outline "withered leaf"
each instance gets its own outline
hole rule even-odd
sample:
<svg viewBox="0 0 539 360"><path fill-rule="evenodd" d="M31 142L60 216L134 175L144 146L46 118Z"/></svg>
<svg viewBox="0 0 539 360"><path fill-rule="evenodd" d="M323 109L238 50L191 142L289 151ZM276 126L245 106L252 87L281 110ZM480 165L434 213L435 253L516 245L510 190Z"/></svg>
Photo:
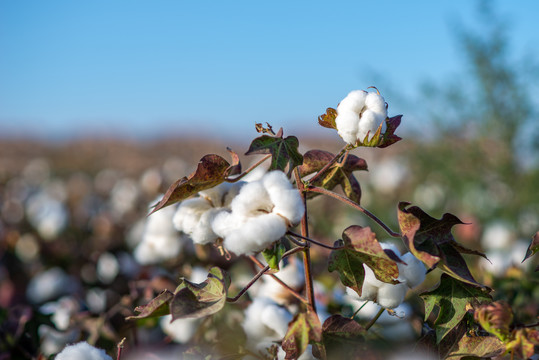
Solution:
<svg viewBox="0 0 539 360"><path fill-rule="evenodd" d="M354 155L349 154L343 164L338 162L331 166L310 185L318 186L330 190L334 189L338 185L340 185L347 197L359 204L361 197L361 188L359 183L353 174L354 171L367 170L367 164L365 160ZM329 152L321 150L311 150L304 154L303 164L298 169L301 177L303 177L318 172L336 156ZM317 193L308 193L310 197L317 195Z"/></svg>
<svg viewBox="0 0 539 360"><path fill-rule="evenodd" d="M214 187L222 183L229 174L230 168L236 171L239 165L239 161L231 166L225 159L218 155L210 154L203 157L199 162L196 170L188 177L184 177L178 180L170 186L163 197L155 206L150 215L163 208L183 200L203 190Z"/></svg>
<svg viewBox="0 0 539 360"><path fill-rule="evenodd" d="M174 294L168 290L165 290L156 297L150 301L147 305L135 307L135 311L139 313L138 315L130 316L126 318L126 320L139 319L163 316L170 314L169 308L169 304L174 296Z"/></svg>
<svg viewBox="0 0 539 360"><path fill-rule="evenodd" d="M535 254L539 251L539 230L533 237L531 242L528 248L527 249L524 259L521 261L523 262Z"/></svg>
<svg viewBox="0 0 539 360"><path fill-rule="evenodd" d="M456 242L451 231L453 226L459 224L464 224L455 216L448 213L444 214L441 219L436 219L430 216L417 206L412 206L408 207L409 203L401 202L398 207L398 220L404 242L413 254L430 268L437 266L443 271L459 280L475 285L482 286L475 281L471 274L464 259L461 254L473 254L487 258L484 254L478 251L468 249Z"/></svg>
<svg viewBox="0 0 539 360"><path fill-rule="evenodd" d="M394 284L399 283L395 280L400 275L396 261L402 262L392 250L384 250L369 227L363 227L353 225L344 230L342 243L336 242L336 246L341 244L345 246L340 249L332 251L329 258L328 270L331 272L338 271L342 283L346 286L352 288L360 297L365 275L363 265L364 263L371 268L377 279L381 281Z"/></svg>
<svg viewBox="0 0 539 360"><path fill-rule="evenodd" d="M310 343L322 343L322 326L318 317L313 311L308 310L305 312L301 312L295 316L289 324L287 332L284 338L283 337L282 347L286 354L285 360L298 359L300 355L304 353Z"/></svg>
<svg viewBox="0 0 539 360"><path fill-rule="evenodd" d="M337 129L336 126L335 120L337 116L337 112L336 109L332 108L326 108L326 113L318 117L318 122L321 126L332 129Z"/></svg>

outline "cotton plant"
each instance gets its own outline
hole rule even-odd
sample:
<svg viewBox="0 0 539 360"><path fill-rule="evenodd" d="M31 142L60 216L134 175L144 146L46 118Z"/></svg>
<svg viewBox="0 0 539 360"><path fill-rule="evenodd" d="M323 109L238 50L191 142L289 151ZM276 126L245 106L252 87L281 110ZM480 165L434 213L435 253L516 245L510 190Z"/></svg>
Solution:
<svg viewBox="0 0 539 360"><path fill-rule="evenodd" d="M213 153L202 157L193 173L174 182L153 209L150 218L162 212L174 213L172 222L177 231L190 237L194 243L219 247L223 256L221 265L211 267L205 279L191 280L181 279L175 290L167 289L145 305L137 307L136 312L129 320L161 316L167 311L174 320L199 319L218 313L229 303L238 303L245 308L242 326L247 336L247 354L259 354L269 348L277 358L284 353L289 360L312 354L325 358L333 350L327 342L343 333L346 338L369 339L370 329L385 313L398 316L408 292L424 282L427 271L438 269L443 273L436 287L419 295L425 304L425 318L428 319L434 308L439 307L439 317L431 326L435 328L435 342L440 343L463 320L467 312L479 304L491 301L490 289L475 280L461 254L486 255L457 243L452 234L453 226L464 224L454 215L447 213L439 219L434 218L418 207L406 202L397 204L397 232L362 205L362 193L360 184L354 173L368 170L367 161L351 153L356 149L385 148L401 140L395 133L403 116L388 117L386 101L376 89L371 91L356 90L349 93L336 108L329 108L318 119L319 125L336 131L345 144L337 154L315 148L299 154L299 140L294 136L285 136L282 128L275 133L271 125L255 124L260 135L252 141L245 155L264 155L259 161L243 171L237 154L228 148L231 161ZM318 256L327 256L327 271L335 275L347 289L348 298L377 305L377 313L366 323L361 317L345 318L339 314L325 314L324 303L317 302L311 247L322 247L326 252L316 252ZM339 202L372 220L375 228L358 225L348 226L337 240L318 239L310 233L309 212L310 199L317 196L324 196ZM256 274L239 288L228 270L242 261L248 262ZM403 255L396 246L378 241L377 230L399 240L406 251ZM266 160L270 163L267 171L251 177ZM248 292L251 298L246 305L240 302ZM399 331L411 330L409 324ZM334 191L339 186L343 192Z"/></svg>

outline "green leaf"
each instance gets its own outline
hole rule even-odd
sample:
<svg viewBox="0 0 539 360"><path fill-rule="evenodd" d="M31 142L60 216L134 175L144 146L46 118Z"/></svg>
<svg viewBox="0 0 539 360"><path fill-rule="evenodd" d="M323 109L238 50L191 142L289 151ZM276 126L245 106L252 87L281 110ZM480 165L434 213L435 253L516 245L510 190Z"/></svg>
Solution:
<svg viewBox="0 0 539 360"><path fill-rule="evenodd" d="M279 241L274 243L272 247L264 250L262 253L267 263L272 270L279 271L279 264L281 260L282 256L286 251L285 246Z"/></svg>
<svg viewBox="0 0 539 360"><path fill-rule="evenodd" d="M177 288L173 298L170 303L170 311L173 320L184 318L201 318L215 313L222 309L226 301L227 293L230 282L227 273L217 267L212 267L207 279L204 282L197 284L184 280Z"/></svg>
<svg viewBox="0 0 539 360"><path fill-rule="evenodd" d="M283 338L282 347L286 354L285 359L297 359L300 355L304 353L309 343L322 343L322 327L317 314L312 311L308 310L306 312L302 312L296 315L290 323L285 337Z"/></svg>
<svg viewBox="0 0 539 360"><path fill-rule="evenodd" d="M417 206L412 206L408 207L409 203L401 202L398 207L398 220L404 242L410 251L429 268L433 268L437 266L443 271L459 280L475 285L480 286L475 280L470 272L464 259L460 254L471 254L486 257L483 253L474 250L468 249L456 242L451 232L454 225L463 224L456 216L448 213L444 214L441 219L435 219L427 214Z"/></svg>
<svg viewBox="0 0 539 360"><path fill-rule="evenodd" d="M344 285L351 288L361 296L361 291L364 280L364 272L363 263L372 269L376 277L381 281L394 284L399 283L395 280L399 275L398 267L396 261L402 262L393 251L382 249L375 235L369 227L362 227L353 225L343 231L343 238L342 242L336 242L335 246L343 245L344 247L340 249L332 251L329 258L328 270L331 272L337 271L341 281Z"/></svg>
<svg viewBox="0 0 539 360"><path fill-rule="evenodd" d="M178 180L170 186L163 197L155 206L150 215L163 208L183 200L203 190L215 187L224 181L231 171L237 172L240 160L236 163L237 154L232 165L230 165L225 159L218 155L210 154L203 157L199 162L196 170L188 177L184 177Z"/></svg>
<svg viewBox="0 0 539 360"><path fill-rule="evenodd" d="M335 120L337 116L337 112L336 109L332 108L326 108L326 113L318 117L318 122L321 126L332 129L337 129L336 125Z"/></svg>
<svg viewBox="0 0 539 360"><path fill-rule="evenodd" d="M436 289L420 294L425 303L425 321L429 317L435 306L440 308L439 314L435 322L437 343L439 343L453 328L457 326L464 317L468 309L491 301L491 297L486 290L457 280L446 274L442 274L440 283Z"/></svg>
<svg viewBox="0 0 539 360"><path fill-rule="evenodd" d="M334 189L338 185L340 185L347 197L359 204L361 197L361 191L360 184L354 176L352 172L361 170L365 171L368 169L366 161L354 155L348 154L345 158L344 162L337 162L330 167L314 181L310 185L318 186L330 190ZM321 150L311 150L305 153L303 164L298 168L301 178L319 171L334 158L335 155L329 152ZM311 197L316 193L309 193Z"/></svg>
<svg viewBox="0 0 539 360"><path fill-rule="evenodd" d="M284 171L288 165L288 174L290 175L293 169L297 166L301 165L303 161L303 156L298 152L299 140L294 136L289 136L283 139L282 127L275 136L263 135L254 139L245 155L258 154L272 154L272 160L269 170L274 170L276 169Z"/></svg>
<svg viewBox="0 0 539 360"><path fill-rule="evenodd" d="M533 237L531 242L527 250L524 259L521 261L523 262L532 256L536 254L539 250L539 230Z"/></svg>
<svg viewBox="0 0 539 360"><path fill-rule="evenodd" d="M164 290L155 298L150 301L147 305L135 307L135 311L139 313L138 315L132 316L127 317L126 320L149 318L158 317L170 314L169 308L169 304L174 296L174 294L168 290Z"/></svg>

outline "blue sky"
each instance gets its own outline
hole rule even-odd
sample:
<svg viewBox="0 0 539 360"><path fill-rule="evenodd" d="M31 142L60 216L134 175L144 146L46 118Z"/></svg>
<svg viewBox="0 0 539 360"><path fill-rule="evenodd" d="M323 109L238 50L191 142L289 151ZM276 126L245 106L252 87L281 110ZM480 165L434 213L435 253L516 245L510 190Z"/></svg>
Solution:
<svg viewBox="0 0 539 360"><path fill-rule="evenodd" d="M415 94L420 83L427 79L443 79L458 71L463 65L451 26L459 23L472 24L476 13L476 2L464 0L442 1L239 1L105 0L83 1L61 0L0 0L0 136L20 136L26 134L51 138L93 135L148 137L183 134L253 136L254 122L266 122L297 132L303 127L316 128L316 118L329 106L335 106L350 90L368 88L380 76L390 80L391 89L380 88L380 92ZM514 54L536 51L539 33L536 23L539 12L539 1L497 2L496 10L509 22ZM386 96L392 115L414 111Z"/></svg>

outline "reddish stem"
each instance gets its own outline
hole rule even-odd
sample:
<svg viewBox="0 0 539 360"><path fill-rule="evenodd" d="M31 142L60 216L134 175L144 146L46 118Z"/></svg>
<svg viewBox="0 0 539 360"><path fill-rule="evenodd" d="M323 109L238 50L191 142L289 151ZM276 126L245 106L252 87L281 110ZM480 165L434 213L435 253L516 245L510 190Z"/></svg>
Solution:
<svg viewBox="0 0 539 360"><path fill-rule="evenodd" d="M309 186L306 190L307 191L324 194L334 198L343 202L351 206L360 211L376 222L379 225L392 237L402 237L399 233L393 231L382 221L373 214L364 208L360 205L346 197L326 189L318 187L313 186Z"/></svg>
<svg viewBox="0 0 539 360"><path fill-rule="evenodd" d="M346 146L342 148L338 154L333 157L335 158L332 159L319 171L310 179L309 178L308 183L309 185L313 183L313 182L327 171L344 153L348 151L348 145L346 145Z"/></svg>
<svg viewBox="0 0 539 360"><path fill-rule="evenodd" d="M344 246L334 247L315 240L295 233L291 231L288 231L287 234L291 235L291 236L299 238L307 241L330 250L338 250L344 248Z"/></svg>
<svg viewBox="0 0 539 360"><path fill-rule="evenodd" d="M245 171L243 173L236 177L231 179L229 178L225 179L225 181L230 183L234 183L240 180L250 172L272 156L270 153L250 167Z"/></svg>

